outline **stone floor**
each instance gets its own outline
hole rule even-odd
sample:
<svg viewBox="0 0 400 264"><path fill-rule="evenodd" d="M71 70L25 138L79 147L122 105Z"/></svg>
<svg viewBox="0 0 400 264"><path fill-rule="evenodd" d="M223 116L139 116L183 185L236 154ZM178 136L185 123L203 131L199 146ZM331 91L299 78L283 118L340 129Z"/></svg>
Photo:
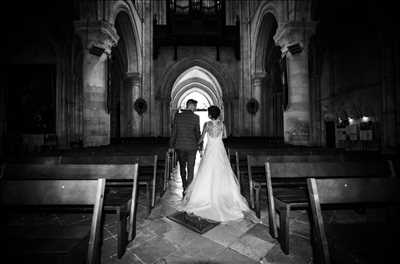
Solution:
<svg viewBox="0 0 400 264"><path fill-rule="evenodd" d="M182 196L181 184L178 175L174 173L165 194L158 201L150 216L146 218L144 214L145 210L143 198L139 200L137 237L128 246L128 250L122 258L118 259L116 255L116 223L110 214L106 216L105 227L106 232L102 249L102 263L171 263L208 263L212 264L227 263L311 263L312 252L309 237L309 225L305 212L298 211L292 221L291 250L291 255L284 255L277 241L269 235L268 228L265 224L267 219L266 210L262 211L260 224L246 219L221 224L201 235L165 217L176 212L177 205L181 202Z"/></svg>

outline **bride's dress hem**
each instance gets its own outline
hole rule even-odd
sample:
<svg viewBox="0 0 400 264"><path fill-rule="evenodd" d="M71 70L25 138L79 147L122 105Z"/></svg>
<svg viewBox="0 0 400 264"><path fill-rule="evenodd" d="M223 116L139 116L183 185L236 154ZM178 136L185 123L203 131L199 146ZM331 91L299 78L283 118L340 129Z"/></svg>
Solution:
<svg viewBox="0 0 400 264"><path fill-rule="evenodd" d="M226 222L239 220L245 217L246 212L252 212L249 207L246 199L241 195L239 185L235 175L231 167L222 139L221 127L218 127L214 124L210 124L210 128L207 132L208 139L203 157L201 160L197 173L189 187L183 200L181 210L191 213L203 218L219 222Z"/></svg>

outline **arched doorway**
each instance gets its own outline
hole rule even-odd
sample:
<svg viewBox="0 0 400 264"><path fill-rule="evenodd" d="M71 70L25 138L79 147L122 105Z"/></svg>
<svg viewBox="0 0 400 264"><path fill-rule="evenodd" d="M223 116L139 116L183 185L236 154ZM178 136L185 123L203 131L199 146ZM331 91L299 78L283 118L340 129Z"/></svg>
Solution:
<svg viewBox="0 0 400 264"><path fill-rule="evenodd" d="M196 114L200 116L200 127L202 128L204 123L208 120L207 108L213 104L221 108L221 118L224 119L224 111L221 86L215 77L207 70L199 66L193 66L181 73L175 81L171 91L170 116L172 121L175 114L181 110L186 108L186 102L190 99L194 99L198 102Z"/></svg>
<svg viewBox="0 0 400 264"><path fill-rule="evenodd" d="M203 87L203 90L213 98L213 103L218 102L217 105L221 107L224 121L229 136L240 125L240 115L233 110L234 103L238 103L238 83L233 81L226 69L217 63L202 58L194 57L188 57L178 61L173 65L167 68L162 77L159 81L160 85L156 95L160 103L161 135L168 137L171 135L171 128L174 112L178 107L178 98L177 94L190 88L196 86L199 88ZM196 69L205 74L197 77L192 75L186 75L191 69ZM209 77L204 79L204 75ZM185 74L187 77L182 78Z"/></svg>
<svg viewBox="0 0 400 264"><path fill-rule="evenodd" d="M137 123L140 118L136 118L133 108L133 103L137 97L140 97L140 91L135 90L134 83L136 82L131 80L133 76L140 76L140 63L138 53L138 48L137 37L135 34L134 26L127 11L123 10L116 15L115 22L115 26L117 33L120 38L118 44L112 50L108 65L109 82L108 87L108 109L110 113L110 135L112 140L117 140L120 138L133 136L133 130L139 127Z"/></svg>
<svg viewBox="0 0 400 264"><path fill-rule="evenodd" d="M275 15L268 9L260 18L253 57L254 61L253 78L253 82L261 84L261 87L253 87L253 89L258 88L260 90L261 112L260 120L263 125L260 129L261 134L270 137L283 137L283 113L285 105L285 97L287 94L283 80L286 66L282 57L281 49L275 42L273 38L277 30L278 24Z"/></svg>

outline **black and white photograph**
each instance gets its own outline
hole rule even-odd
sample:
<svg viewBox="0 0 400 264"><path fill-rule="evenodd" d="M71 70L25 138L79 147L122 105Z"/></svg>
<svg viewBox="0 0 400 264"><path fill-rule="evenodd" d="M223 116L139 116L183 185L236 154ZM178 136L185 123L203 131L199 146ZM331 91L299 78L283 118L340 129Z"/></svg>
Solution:
<svg viewBox="0 0 400 264"><path fill-rule="evenodd" d="M0 263L9 264L391 264L398 258L400 227L400 15L395 1L366 0L6 0L1 2L2 39L0 43L2 55L0 77Z"/></svg>

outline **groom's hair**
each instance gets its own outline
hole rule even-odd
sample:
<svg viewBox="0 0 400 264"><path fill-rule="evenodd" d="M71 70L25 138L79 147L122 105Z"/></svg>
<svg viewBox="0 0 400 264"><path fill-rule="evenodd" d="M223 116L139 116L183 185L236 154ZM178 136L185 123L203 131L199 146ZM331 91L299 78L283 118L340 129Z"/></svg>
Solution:
<svg viewBox="0 0 400 264"><path fill-rule="evenodd" d="M186 107L188 107L190 105L197 105L197 101L193 99L189 99L186 103Z"/></svg>
<svg viewBox="0 0 400 264"><path fill-rule="evenodd" d="M215 106L210 106L208 109L208 113L211 118L213 119L217 119L220 115L221 111L220 111L219 107Z"/></svg>

